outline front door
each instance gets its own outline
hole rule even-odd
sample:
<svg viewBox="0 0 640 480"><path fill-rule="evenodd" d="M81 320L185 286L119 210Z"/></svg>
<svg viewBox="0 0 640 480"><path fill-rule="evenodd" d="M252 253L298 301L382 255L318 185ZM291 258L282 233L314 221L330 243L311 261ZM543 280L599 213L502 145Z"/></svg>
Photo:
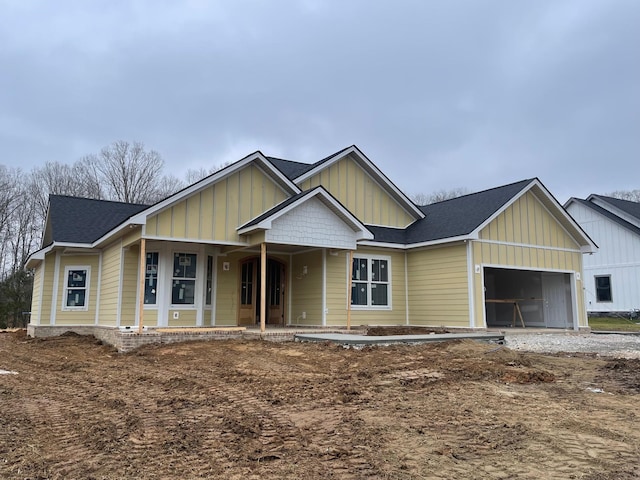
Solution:
<svg viewBox="0 0 640 480"><path fill-rule="evenodd" d="M238 325L251 326L260 324L260 298L261 290L260 259L255 257L240 261L240 283L238 319ZM275 259L267 259L266 284L266 325L285 325L285 265Z"/></svg>

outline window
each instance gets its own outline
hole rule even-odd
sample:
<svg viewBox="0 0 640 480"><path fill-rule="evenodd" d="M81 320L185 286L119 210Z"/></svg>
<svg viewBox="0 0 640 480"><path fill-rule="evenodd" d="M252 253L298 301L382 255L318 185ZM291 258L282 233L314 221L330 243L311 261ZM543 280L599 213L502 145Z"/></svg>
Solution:
<svg viewBox="0 0 640 480"><path fill-rule="evenodd" d="M190 253L174 253L172 284L172 304L177 305L191 305L195 304L195 294L196 272L197 255Z"/></svg>
<svg viewBox="0 0 640 480"><path fill-rule="evenodd" d="M611 277L607 275L607 276L595 276L596 290L596 296L597 302L612 302Z"/></svg>
<svg viewBox="0 0 640 480"><path fill-rule="evenodd" d="M65 310L87 310L88 306L88 295L90 268L89 266L74 266L65 268L65 291L64 296L65 300L64 307Z"/></svg>
<svg viewBox="0 0 640 480"><path fill-rule="evenodd" d="M212 299L213 277L213 257L208 255L207 260L206 286L205 299L205 304L209 306L212 304Z"/></svg>
<svg viewBox="0 0 640 480"><path fill-rule="evenodd" d="M352 306L360 307L379 308L390 308L390 258L386 257L371 257L359 256L353 258L352 271L352 291L351 302Z"/></svg>
<svg viewBox="0 0 640 480"><path fill-rule="evenodd" d="M145 281L144 302L145 305L156 305L157 301L158 264L159 252L147 252L146 255Z"/></svg>

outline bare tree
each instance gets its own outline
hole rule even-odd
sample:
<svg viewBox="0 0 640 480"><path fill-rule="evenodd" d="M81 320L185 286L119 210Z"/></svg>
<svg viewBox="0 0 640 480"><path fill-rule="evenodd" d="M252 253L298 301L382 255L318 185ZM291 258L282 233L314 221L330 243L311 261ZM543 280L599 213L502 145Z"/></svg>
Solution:
<svg viewBox="0 0 640 480"><path fill-rule="evenodd" d="M632 190L620 190L616 191L606 194L608 196L619 199L631 201L636 202L640 202L640 189L636 189Z"/></svg>
<svg viewBox="0 0 640 480"><path fill-rule="evenodd" d="M105 188L107 197L113 200L131 203L150 203L158 197L160 188L160 181L164 162L159 153L153 150L146 151L143 144L139 142L129 143L125 141L116 141L109 146L103 148L98 156L88 156L83 159L89 167L94 168L99 173L100 182Z"/></svg>
<svg viewBox="0 0 640 480"><path fill-rule="evenodd" d="M448 190L442 190L435 192L431 194L420 193L416 194L410 196L411 200L418 205L426 205L439 202L450 199L459 197L468 194L468 189L461 187Z"/></svg>

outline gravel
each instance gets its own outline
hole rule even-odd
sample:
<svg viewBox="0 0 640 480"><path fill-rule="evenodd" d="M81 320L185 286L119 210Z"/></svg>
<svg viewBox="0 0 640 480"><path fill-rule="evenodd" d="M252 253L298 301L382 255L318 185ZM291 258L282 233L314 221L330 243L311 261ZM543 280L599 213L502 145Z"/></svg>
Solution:
<svg viewBox="0 0 640 480"><path fill-rule="evenodd" d="M640 335L612 334L586 334L564 333L510 333L506 331L505 336L505 345L512 350L546 353L571 352L594 353L602 356L619 358L640 359Z"/></svg>

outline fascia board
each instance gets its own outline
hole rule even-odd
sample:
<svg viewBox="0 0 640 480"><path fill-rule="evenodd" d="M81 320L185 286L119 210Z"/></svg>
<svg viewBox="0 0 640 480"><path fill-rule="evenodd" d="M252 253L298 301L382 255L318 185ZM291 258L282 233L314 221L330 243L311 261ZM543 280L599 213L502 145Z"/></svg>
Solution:
<svg viewBox="0 0 640 480"><path fill-rule="evenodd" d="M393 248L403 250L408 250L432 246L442 245L442 244L473 240L477 239L477 236L469 235L465 235L461 236L451 237L418 243L406 244L397 244L384 242L366 241L359 242L359 245L377 247Z"/></svg>
<svg viewBox="0 0 640 480"><path fill-rule="evenodd" d="M294 183L298 184L317 174L352 153L356 155L366 166L365 170L379 183L383 183L382 187L393 191L396 197L404 203L404 208L408 209L419 218L424 218L425 214L400 190L392 183L384 173L355 146L352 146L347 149L342 151L314 168L294 179Z"/></svg>

